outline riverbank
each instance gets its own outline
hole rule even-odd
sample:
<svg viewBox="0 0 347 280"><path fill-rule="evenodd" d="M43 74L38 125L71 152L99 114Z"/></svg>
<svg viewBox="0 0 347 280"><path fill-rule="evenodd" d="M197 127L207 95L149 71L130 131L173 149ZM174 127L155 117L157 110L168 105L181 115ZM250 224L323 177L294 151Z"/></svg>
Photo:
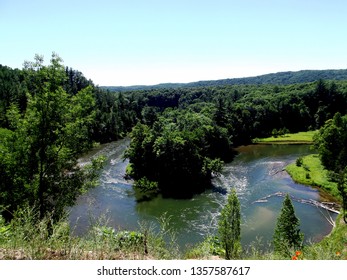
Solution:
<svg viewBox="0 0 347 280"><path fill-rule="evenodd" d="M286 166L285 170L286 170L293 180L297 183L314 187L317 187L321 192L322 196L330 200L339 201L339 196L340 197L336 182L332 182L329 177L329 173L322 165L318 154L313 154L302 157L295 162Z"/></svg>
<svg viewBox="0 0 347 280"><path fill-rule="evenodd" d="M285 167L286 172L290 175L294 182L304 185L315 187L319 189L322 202L323 201L342 202L337 187L337 183L330 180L328 171L323 168L318 154L310 154L299 159L295 162ZM309 246L305 246L303 252L301 252L300 259L320 259L324 260L329 259L347 259L347 226L344 222L341 214L339 214L334 222L329 216L326 217L333 225L331 233L320 241ZM318 131L310 131L291 134L287 134L283 136L271 137L259 139L254 139L254 144L312 144L314 135ZM266 257L270 260L273 255L271 253ZM261 258L265 256L261 254Z"/></svg>
<svg viewBox="0 0 347 280"><path fill-rule="evenodd" d="M329 173L322 165L318 154L311 154L298 159L295 163L289 164L285 169L294 181L297 183L314 187L319 189L322 201L332 201L340 203L341 199L337 186L337 183L330 180ZM333 224L333 228L330 234L324 238L319 242L306 247L302 256L303 258L312 259L319 259L317 258L326 259L332 257L332 259L347 259L347 226L344 222L341 214L339 214L334 222L329 216L325 217Z"/></svg>

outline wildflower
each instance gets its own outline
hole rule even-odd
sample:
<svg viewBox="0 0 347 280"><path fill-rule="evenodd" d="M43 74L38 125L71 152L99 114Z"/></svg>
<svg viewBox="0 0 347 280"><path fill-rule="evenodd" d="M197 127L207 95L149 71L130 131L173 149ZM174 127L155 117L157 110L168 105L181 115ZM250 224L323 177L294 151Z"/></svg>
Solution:
<svg viewBox="0 0 347 280"><path fill-rule="evenodd" d="M293 260L298 260L298 257L297 256L293 256L292 259Z"/></svg>
<svg viewBox="0 0 347 280"><path fill-rule="evenodd" d="M340 252L336 252L336 256L339 256L337 257L341 256L341 253Z"/></svg>
<svg viewBox="0 0 347 280"><path fill-rule="evenodd" d="M296 251L295 254L297 257L301 255L301 251Z"/></svg>

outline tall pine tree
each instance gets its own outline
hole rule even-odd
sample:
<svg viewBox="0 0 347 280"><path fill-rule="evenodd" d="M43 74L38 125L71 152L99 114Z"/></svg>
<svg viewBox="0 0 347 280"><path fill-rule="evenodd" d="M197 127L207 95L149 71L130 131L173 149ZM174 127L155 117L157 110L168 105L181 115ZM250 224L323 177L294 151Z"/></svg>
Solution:
<svg viewBox="0 0 347 280"><path fill-rule="evenodd" d="M273 238L274 250L278 253L284 256L289 257L291 256L291 251L301 249L303 241L303 235L300 231L300 223L298 218L296 217L294 207L291 200L288 194L285 197L279 217L278 217Z"/></svg>
<svg viewBox="0 0 347 280"><path fill-rule="evenodd" d="M227 203L224 207L221 212L221 216L220 216L218 229L219 237L221 244L225 250L225 259L230 259L237 258L239 254L241 248L240 237L241 236L240 221L241 214L240 207L240 203L237 196L235 189L234 188L228 196Z"/></svg>

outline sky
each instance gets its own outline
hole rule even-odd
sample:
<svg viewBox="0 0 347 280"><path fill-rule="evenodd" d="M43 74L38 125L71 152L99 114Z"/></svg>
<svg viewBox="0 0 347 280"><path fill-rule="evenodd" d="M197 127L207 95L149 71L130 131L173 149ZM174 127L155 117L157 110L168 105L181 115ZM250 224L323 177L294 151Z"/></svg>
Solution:
<svg viewBox="0 0 347 280"><path fill-rule="evenodd" d="M343 0L169 0L55 0L0 0L0 64L22 69L24 61L32 61L36 53L42 55L48 65L52 52L56 53L64 60L64 65L80 71L97 85L106 86L151 85L161 83L189 82L253 76L270 73L311 69L347 69L347 1Z"/></svg>

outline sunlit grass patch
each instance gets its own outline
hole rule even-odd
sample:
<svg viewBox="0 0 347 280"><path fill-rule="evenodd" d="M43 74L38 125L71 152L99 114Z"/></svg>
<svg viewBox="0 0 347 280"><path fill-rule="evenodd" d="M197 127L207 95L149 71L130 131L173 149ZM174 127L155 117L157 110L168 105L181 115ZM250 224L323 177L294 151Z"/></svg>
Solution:
<svg viewBox="0 0 347 280"><path fill-rule="evenodd" d="M322 165L320 160L318 154L312 154L303 157L286 167L286 170L290 175L295 182L302 184L321 188L325 190L330 194L336 198L340 196L337 187L337 183L330 180L329 173Z"/></svg>
<svg viewBox="0 0 347 280"><path fill-rule="evenodd" d="M272 143L284 144L293 143L311 143L313 142L313 138L314 134L318 131L314 130L316 131L310 131L294 133L287 133L283 135L277 136L273 136L265 138L258 138L254 139L253 143L263 143L261 144Z"/></svg>

